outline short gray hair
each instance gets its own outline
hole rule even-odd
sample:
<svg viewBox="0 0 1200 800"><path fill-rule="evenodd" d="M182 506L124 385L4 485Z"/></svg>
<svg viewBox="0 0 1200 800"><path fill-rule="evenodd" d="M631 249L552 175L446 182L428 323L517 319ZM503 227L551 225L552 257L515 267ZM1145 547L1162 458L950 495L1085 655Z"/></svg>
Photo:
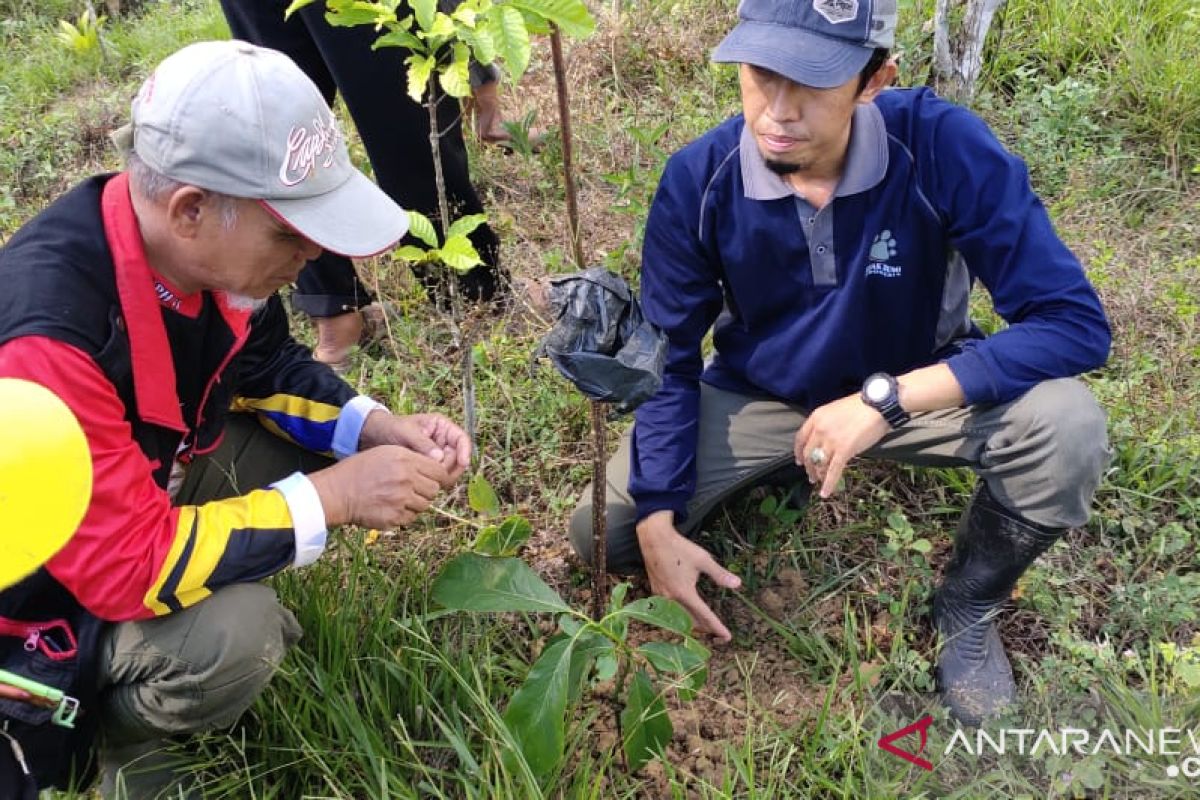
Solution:
<svg viewBox="0 0 1200 800"><path fill-rule="evenodd" d="M145 163L135 152L129 152L126 161L131 183L138 193L156 203L160 202L182 187L190 185L176 180L158 172ZM214 199L216 207L220 213L223 226L228 230L232 230L238 222L238 209L235 197L205 189Z"/></svg>

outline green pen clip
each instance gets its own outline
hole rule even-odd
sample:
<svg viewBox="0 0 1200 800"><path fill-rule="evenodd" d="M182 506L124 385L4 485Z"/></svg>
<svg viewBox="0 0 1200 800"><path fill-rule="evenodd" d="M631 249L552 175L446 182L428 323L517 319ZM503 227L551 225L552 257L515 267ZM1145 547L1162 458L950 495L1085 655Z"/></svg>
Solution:
<svg viewBox="0 0 1200 800"><path fill-rule="evenodd" d="M51 721L56 725L67 728L74 728L74 723L79 707L79 702L76 698L65 695L63 691L38 683L4 670L0 670L0 684L6 685L24 691L33 696L45 700L47 704L56 707Z"/></svg>

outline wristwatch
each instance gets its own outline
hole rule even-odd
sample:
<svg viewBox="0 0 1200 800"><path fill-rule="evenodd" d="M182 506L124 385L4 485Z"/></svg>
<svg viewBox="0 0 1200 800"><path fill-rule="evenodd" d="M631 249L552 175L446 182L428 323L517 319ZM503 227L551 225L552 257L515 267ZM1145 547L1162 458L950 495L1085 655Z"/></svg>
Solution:
<svg viewBox="0 0 1200 800"><path fill-rule="evenodd" d="M898 394L898 382L892 375L882 372L877 372L867 377L862 386L861 398L864 403L879 412L894 430L910 420L910 416L900 405Z"/></svg>

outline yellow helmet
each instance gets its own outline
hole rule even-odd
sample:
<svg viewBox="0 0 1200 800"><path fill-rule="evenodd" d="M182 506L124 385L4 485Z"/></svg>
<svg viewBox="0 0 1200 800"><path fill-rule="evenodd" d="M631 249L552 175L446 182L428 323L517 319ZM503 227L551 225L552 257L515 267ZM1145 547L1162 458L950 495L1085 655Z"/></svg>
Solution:
<svg viewBox="0 0 1200 800"><path fill-rule="evenodd" d="M16 378L0 378L0 589L12 585L34 571L54 555L76 531L89 504L92 486L92 466L86 438L75 416L53 392L38 384Z"/></svg>

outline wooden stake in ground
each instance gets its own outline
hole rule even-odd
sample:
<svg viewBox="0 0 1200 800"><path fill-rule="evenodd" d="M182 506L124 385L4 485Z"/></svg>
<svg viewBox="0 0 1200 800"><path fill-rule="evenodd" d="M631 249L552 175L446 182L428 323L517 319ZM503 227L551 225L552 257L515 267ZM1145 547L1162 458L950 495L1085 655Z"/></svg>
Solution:
<svg viewBox="0 0 1200 800"><path fill-rule="evenodd" d="M604 615L607 582L606 547L606 416L603 404L593 400L590 404L592 435L593 467L592 483L593 487L592 523L593 531L592 603L592 618L598 621ZM557 26L551 25L551 46L558 105L569 232L576 269L586 269L579 226L579 217L575 184L573 174L573 155L568 93L560 33Z"/></svg>

